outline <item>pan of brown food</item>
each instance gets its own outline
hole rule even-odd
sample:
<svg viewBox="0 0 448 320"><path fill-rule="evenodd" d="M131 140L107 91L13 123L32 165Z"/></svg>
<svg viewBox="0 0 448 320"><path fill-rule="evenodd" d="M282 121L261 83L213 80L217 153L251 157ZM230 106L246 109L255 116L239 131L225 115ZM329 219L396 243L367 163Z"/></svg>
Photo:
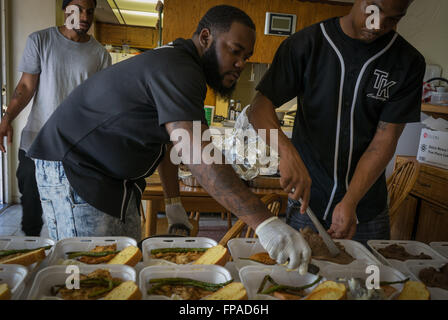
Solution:
<svg viewBox="0 0 448 320"><path fill-rule="evenodd" d="M368 245L376 256L383 264L388 265L404 273L409 275L409 271L405 264L406 261L415 260L421 261L442 260L446 259L429 246L421 242L404 240L369 240Z"/></svg>
<svg viewBox="0 0 448 320"><path fill-rule="evenodd" d="M319 268L330 264L345 265L349 266L349 265L361 263L361 264L366 265L374 264L379 265L380 263L372 253L360 243L352 240L338 239L334 240L341 252L335 257L332 257L327 247L318 233L314 232L311 228L307 227L299 231L302 232L301 233L308 243L312 252L312 260Z"/></svg>
<svg viewBox="0 0 448 320"><path fill-rule="evenodd" d="M404 262L411 275L414 279L423 282L428 288L431 293L431 298L438 300L448 300L448 260L443 260L411 260Z"/></svg>

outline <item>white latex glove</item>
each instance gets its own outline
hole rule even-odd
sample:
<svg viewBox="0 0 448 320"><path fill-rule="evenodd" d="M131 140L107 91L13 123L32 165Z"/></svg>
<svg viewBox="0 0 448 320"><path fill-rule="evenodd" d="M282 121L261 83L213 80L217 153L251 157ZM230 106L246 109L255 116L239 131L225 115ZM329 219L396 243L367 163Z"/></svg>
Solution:
<svg viewBox="0 0 448 320"><path fill-rule="evenodd" d="M259 225L256 230L260 243L269 254L271 258L275 260L280 264L284 264L289 259L288 268L293 269L299 268L299 273L302 275L306 274L308 269L308 264L311 257L311 249L306 241L300 233L276 217L273 217L266 220Z"/></svg>
<svg viewBox="0 0 448 320"><path fill-rule="evenodd" d="M189 228L191 232L193 228L192 224L190 223L186 212L183 206L182 207L182 203L178 202L178 203L165 204L165 210L168 222L168 229L173 225L178 224L182 224Z"/></svg>

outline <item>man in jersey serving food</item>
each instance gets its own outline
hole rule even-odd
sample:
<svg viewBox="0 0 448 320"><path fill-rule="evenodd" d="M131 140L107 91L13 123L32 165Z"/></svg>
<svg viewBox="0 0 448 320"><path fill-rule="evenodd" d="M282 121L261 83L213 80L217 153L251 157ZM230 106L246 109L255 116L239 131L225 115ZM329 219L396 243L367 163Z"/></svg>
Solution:
<svg viewBox="0 0 448 320"><path fill-rule="evenodd" d="M356 0L351 11L347 16L330 19L301 30L284 41L278 50L271 66L257 88L258 92L251 106L249 120L256 129L280 129L274 110L293 98L298 97L298 107L291 141L279 130L279 145L281 185L290 195L287 218L290 225L297 229L313 225L309 218L303 214L308 205L320 219L332 237L358 240L364 244L370 239L389 239L390 233L385 168L394 155L397 143L406 123L419 122L423 78L425 71L425 61L422 55L395 31L398 23L411 4L412 0ZM379 9L379 29L368 28L371 4Z"/></svg>

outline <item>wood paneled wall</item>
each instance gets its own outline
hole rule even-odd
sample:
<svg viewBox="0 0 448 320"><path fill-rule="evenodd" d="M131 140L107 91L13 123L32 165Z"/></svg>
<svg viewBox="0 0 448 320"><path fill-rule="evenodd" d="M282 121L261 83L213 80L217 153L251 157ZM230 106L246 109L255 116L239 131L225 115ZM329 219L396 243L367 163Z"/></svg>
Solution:
<svg viewBox="0 0 448 320"><path fill-rule="evenodd" d="M138 27L104 23L97 22L96 25L95 35L98 41L103 44L108 44L116 46L128 45L131 47L142 49L152 49L158 46L158 30L154 28L144 27Z"/></svg>
<svg viewBox="0 0 448 320"><path fill-rule="evenodd" d="M191 38L196 28L201 17L212 7L221 4L228 4L239 8L245 11L253 20L257 28L257 39L254 56L250 60L250 62L263 63L271 63L277 49L285 37L264 35L265 17L266 12L290 13L297 15L297 31L313 24L332 17L345 15L351 10L351 4L335 3L337 4L294 0L187 0L165 0L164 12L163 43L165 44L180 37L185 38Z"/></svg>

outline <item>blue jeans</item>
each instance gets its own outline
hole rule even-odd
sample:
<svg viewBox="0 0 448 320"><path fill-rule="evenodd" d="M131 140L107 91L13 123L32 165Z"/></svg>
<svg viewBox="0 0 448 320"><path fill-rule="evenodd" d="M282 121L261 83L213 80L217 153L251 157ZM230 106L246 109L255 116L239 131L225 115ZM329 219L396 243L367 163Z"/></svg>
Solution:
<svg viewBox="0 0 448 320"><path fill-rule="evenodd" d="M355 236L351 239L361 243L367 247L367 240L390 240L390 220L388 209L375 217L374 219L367 222L360 222L357 226ZM288 199L288 205L286 221L288 224L297 230L303 229L307 226L311 227L316 233L317 231L307 214L300 214L301 203L292 199ZM331 221L326 221L319 219L325 229L328 230L331 225Z"/></svg>
<svg viewBox="0 0 448 320"><path fill-rule="evenodd" d="M107 214L93 207L80 198L80 197L71 186L66 176L62 162L56 161L50 161L35 159L36 173L36 179L39 191L43 212L43 217L47 224L50 237L56 241L67 238L78 237L89 237L122 236L130 237L138 241L141 239L141 225L139 212L134 199L131 199L126 214L126 223L121 222L120 219Z"/></svg>

